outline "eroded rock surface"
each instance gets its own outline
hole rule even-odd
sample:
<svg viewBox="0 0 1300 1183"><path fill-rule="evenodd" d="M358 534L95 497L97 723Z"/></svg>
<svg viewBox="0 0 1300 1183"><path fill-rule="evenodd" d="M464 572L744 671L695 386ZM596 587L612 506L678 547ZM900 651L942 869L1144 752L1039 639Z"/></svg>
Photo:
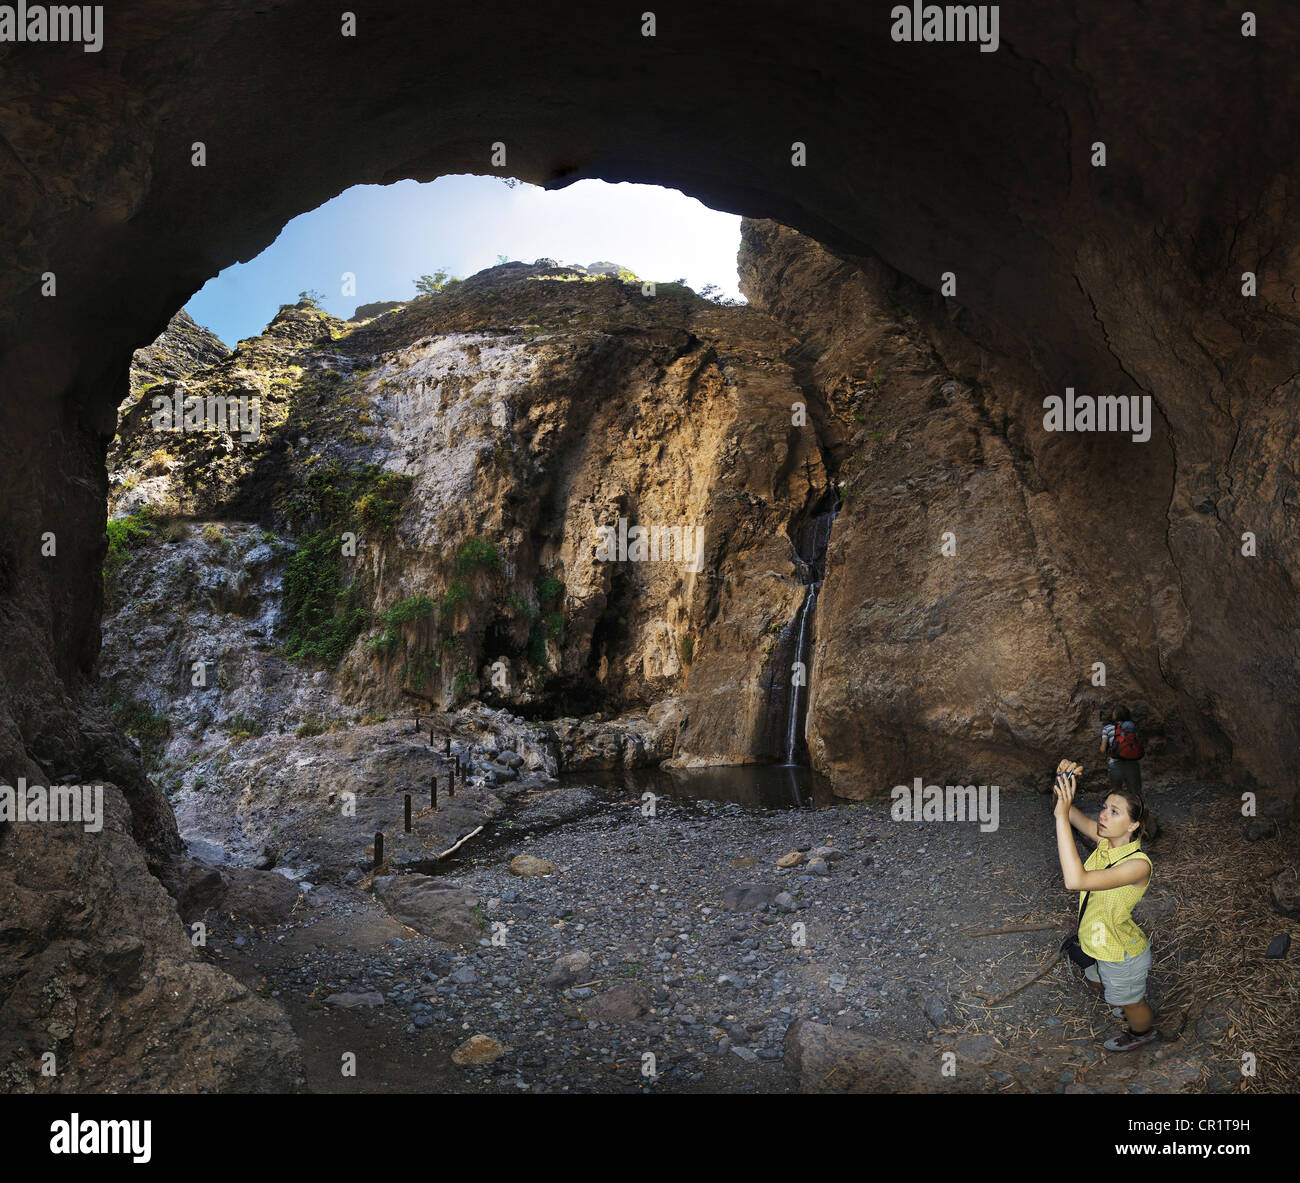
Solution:
<svg viewBox="0 0 1300 1183"><path fill-rule="evenodd" d="M175 957L173 991L203 1013L230 1016L220 1061L149 990L126 998L115 989L113 957L89 940L85 994L128 1003L83 1076L111 1087L232 1087L294 1076L270 1048L287 1028L196 962L151 878L180 848L169 807L88 687L100 640L107 454L134 349L149 344L207 277L270 244L288 219L354 184L488 169L484 149L508 127L515 176L557 186L587 176L675 185L708 202L796 225L904 303L956 276L956 297L919 296L926 333L896 332L883 414L856 485L882 505L877 523L850 503L835 525L842 572L866 572L865 594L830 570L810 704L813 759L853 794L954 768L965 782L1028 774L1092 731L1080 679L1096 660L1120 668L1108 689L1148 704L1157 759L1180 748L1249 786L1289 792L1300 719L1294 610L1300 539L1295 530L1297 171L1293 45L1300 41L1300 12L1281 4L1261 8L1261 37L1244 38L1236 12L1215 20L1173 0L1076 10L1048 2L1019 9L999 53L891 42L888 13L869 5L802 12L798 28L706 9L691 13L668 52L639 54L636 93L655 100L629 104L627 62L637 23L589 22L581 88L573 85L572 14L568 7L461 8L438 71L442 104L430 126L427 49L450 35L441 9L379 5L361 38L345 38L305 0L258 7L133 0L113 6L102 54L10 45L5 56L0 274L0 771L7 781L99 778L119 786L135 851L8 826L0 836L4 875L27 876L15 922L31 933L3 954L8 1038L32 1056L52 1039L23 984L80 921L58 903L58 885L75 881L92 908L120 907L152 958ZM799 591L771 524L753 543L768 618L721 612L692 694L759 698L753 673L765 628L789 622ZM1096 394L1150 395L1157 413L1150 445L1041 433L1041 399L1068 386ZM856 363L884 349L901 314L865 308L868 343L828 358L815 331L798 332L797 379L848 414L876 374ZM681 616L637 625L648 666L606 666L603 687L666 693L680 661ZM777 367L757 405L769 426L719 431L707 446L757 472L791 382ZM694 752L709 756L751 751L761 707L689 713ZM619 598L579 569L578 637ZM682 394L702 351L675 334L649 362L673 369ZM790 112L816 133L807 168L791 169L789 141ZM740 499L704 482L689 491L725 525ZM938 529L952 530L960 547L952 566L925 565ZM698 394L712 417L728 397L704 364ZM699 118L699 79L726 78L706 121ZM613 400L595 435L616 434L628 405ZM898 650L935 649L910 680ZM191 165L194 138L210 141L206 168ZM175 1055L144 1056L169 1031ZM870 663L857 667L850 645L867 641ZM1243 533L1259 540L1255 558L1241 556ZM1088 160L1098 141L1109 153L1104 169ZM918 341L927 336L954 388ZM618 508L613 489L592 512ZM727 604L725 577L708 594Z"/></svg>

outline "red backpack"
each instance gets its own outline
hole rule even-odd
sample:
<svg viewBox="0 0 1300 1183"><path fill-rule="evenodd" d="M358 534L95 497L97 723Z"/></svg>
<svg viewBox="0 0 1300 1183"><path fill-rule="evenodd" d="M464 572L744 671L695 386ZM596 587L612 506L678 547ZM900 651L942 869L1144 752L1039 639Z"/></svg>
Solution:
<svg viewBox="0 0 1300 1183"><path fill-rule="evenodd" d="M1136 760L1141 759L1143 755L1143 747L1137 732L1136 724L1128 723L1116 723L1114 735L1109 745L1109 754L1117 759ZM1132 730L1123 730L1129 726Z"/></svg>

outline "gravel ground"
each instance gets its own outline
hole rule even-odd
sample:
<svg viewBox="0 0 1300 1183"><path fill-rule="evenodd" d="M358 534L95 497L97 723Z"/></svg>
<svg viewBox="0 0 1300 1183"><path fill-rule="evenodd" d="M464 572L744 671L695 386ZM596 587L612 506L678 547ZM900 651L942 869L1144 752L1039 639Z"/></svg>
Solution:
<svg viewBox="0 0 1300 1183"><path fill-rule="evenodd" d="M211 949L224 966L285 1004L305 1045L310 1086L317 1091L486 1091L490 1092L797 1091L800 1084L783 1067L783 1038L798 1017L941 1048L956 1044L988 1066L992 1085L1020 1091L1066 1091L1104 1056L1097 1042L1119 1028L1103 1004L1062 970L990 1012L972 994L998 995L1028 975L1057 944L1078 898L1060 885L1049 797L1002 794L999 830L984 834L977 823L893 821L887 802L848 803L821 810L750 810L709 801L658 801L657 817L643 817L635 792L569 785L531 799L483 840L472 840L444 874L478 895L485 928L477 947L453 949L397 925L370 895L351 888L321 887L312 892L289 925L268 934L216 929ZM1147 790L1166 825L1222 790L1210 784L1184 783ZM492 1064L453 1065L450 1052L473 1033L488 1036L506 1049ZM961 928L1056 920L1060 930L971 938ZM520 879L507 866L519 853L549 860L559 869L548 875ZM339 1058L348 1050L358 1053L357 1077L342 1078ZM576 953L580 972L554 973L557 958ZM818 846L834 850L811 871L806 858ZM784 870L775 861L798 849L805 862ZM1150 1087L1130 1073L1132 1092Z"/></svg>

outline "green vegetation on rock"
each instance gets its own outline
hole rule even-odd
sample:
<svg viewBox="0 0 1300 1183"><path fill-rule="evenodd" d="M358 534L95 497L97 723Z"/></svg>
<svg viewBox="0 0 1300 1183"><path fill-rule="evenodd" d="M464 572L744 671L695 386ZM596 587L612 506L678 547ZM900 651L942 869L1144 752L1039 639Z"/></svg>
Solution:
<svg viewBox="0 0 1300 1183"><path fill-rule="evenodd" d="M469 588L463 580L455 579L448 586L442 598L441 604L444 615L450 615L461 605L469 600Z"/></svg>
<svg viewBox="0 0 1300 1183"><path fill-rule="evenodd" d="M343 654L369 622L370 614L356 585L345 586L342 575L340 539L327 531L310 536L290 558L284 581L285 654L294 660L317 660L329 666L337 665Z"/></svg>
<svg viewBox="0 0 1300 1183"><path fill-rule="evenodd" d="M478 538L470 538L462 542L456 553L454 565L456 575L464 575L475 570L494 570L500 567L502 561L500 553L492 543Z"/></svg>
<svg viewBox="0 0 1300 1183"><path fill-rule="evenodd" d="M133 550L153 536L151 527L156 519L148 506L136 513L122 518L110 519L106 525L108 548L103 568L103 577L107 582L128 562Z"/></svg>
<svg viewBox="0 0 1300 1183"><path fill-rule="evenodd" d="M130 700L114 702L110 707L110 716L119 727L139 743L146 772L152 772L158 767L162 751L172 732L172 726L167 716L144 705Z"/></svg>
<svg viewBox="0 0 1300 1183"><path fill-rule="evenodd" d="M378 622L383 628L381 635L368 641L368 646L371 650L386 654L396 649L401 642L401 629L403 625L429 617L434 612L434 603L428 596L418 595L401 601L379 616Z"/></svg>
<svg viewBox="0 0 1300 1183"><path fill-rule="evenodd" d="M348 530L374 538L392 536L413 479L373 465L348 465L332 460L312 467L303 480L277 501L277 507L295 530L311 530L290 558L284 583L285 652L291 659L319 661L328 666L335 666L371 619L364 588L344 579L341 534Z"/></svg>

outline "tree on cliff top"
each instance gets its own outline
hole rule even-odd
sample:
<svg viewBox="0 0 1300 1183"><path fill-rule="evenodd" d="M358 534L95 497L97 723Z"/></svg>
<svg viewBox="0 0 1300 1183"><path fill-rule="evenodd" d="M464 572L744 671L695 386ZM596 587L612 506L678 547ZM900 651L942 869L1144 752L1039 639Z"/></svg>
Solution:
<svg viewBox="0 0 1300 1183"><path fill-rule="evenodd" d="M413 281L418 291L424 295L433 295L454 284L461 282L458 277L451 277L447 271L440 269L432 275L426 274Z"/></svg>

